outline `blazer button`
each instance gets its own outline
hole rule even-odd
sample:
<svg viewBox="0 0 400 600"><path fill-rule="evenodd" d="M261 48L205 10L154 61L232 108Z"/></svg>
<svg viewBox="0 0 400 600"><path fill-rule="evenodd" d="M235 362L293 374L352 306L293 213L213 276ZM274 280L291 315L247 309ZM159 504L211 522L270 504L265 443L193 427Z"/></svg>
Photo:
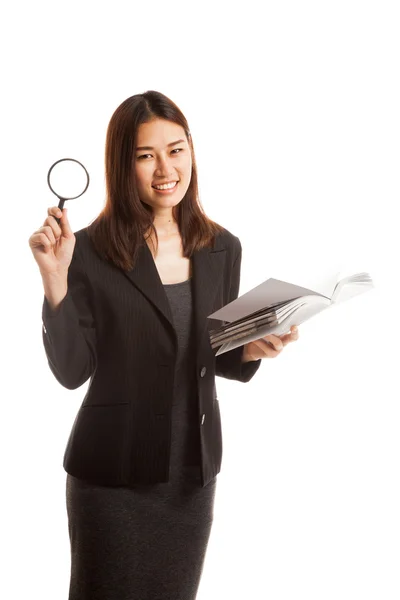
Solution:
<svg viewBox="0 0 400 600"><path fill-rule="evenodd" d="M202 368L200 373L201 377L205 377L204 376L206 372L206 367L204 367Z"/></svg>
<svg viewBox="0 0 400 600"><path fill-rule="evenodd" d="M205 420L205 414L203 414L202 417L201 423L203 426L203 424Z"/></svg>

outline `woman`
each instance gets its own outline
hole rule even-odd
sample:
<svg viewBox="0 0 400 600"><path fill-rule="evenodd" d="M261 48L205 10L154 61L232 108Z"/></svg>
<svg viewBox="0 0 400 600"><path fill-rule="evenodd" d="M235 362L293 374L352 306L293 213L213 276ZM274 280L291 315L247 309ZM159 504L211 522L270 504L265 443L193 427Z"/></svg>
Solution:
<svg viewBox="0 0 400 600"><path fill-rule="evenodd" d="M256 374L262 358L276 357L288 342L298 338L294 331L281 338L271 335L215 357L209 341L209 330L221 324L206 317L238 296L242 247L238 238L205 216L200 206L193 145L187 121L177 106L161 93L150 91L126 99L113 114L107 130L105 158L107 196L104 209L91 225L73 233L65 211L51 206L44 224L30 237L30 246L41 273L44 287L43 318L43 341L50 368L57 380L67 389L76 389L90 378L89 386L73 425L64 456L67 510L71 551L71 572L69 600L188 600L196 598L213 519L216 478L221 466L222 444L220 414L215 385L215 375L247 383ZM59 226L54 217L61 217Z"/></svg>

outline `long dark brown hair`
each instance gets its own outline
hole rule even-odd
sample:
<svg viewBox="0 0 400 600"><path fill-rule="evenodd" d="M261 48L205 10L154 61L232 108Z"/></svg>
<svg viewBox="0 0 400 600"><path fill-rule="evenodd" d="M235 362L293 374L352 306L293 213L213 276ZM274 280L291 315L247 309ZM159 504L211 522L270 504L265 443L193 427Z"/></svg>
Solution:
<svg viewBox="0 0 400 600"><path fill-rule="evenodd" d="M160 118L176 123L183 128L192 154L192 168L190 184L184 197L172 210L173 216L177 223L182 240L184 256L189 258L195 250L212 245L215 235L225 228L208 218L204 212L199 199L197 170L192 140L187 120L174 102L160 92L151 90L127 98L115 111L109 123L106 136L105 158L106 199L104 208L87 229L90 238L98 254L104 259L124 270L130 270L134 266L139 248L145 241L145 235L152 230L158 246L157 233L153 223L153 212L151 207L140 200L137 189L134 164L136 159L135 150L139 125Z"/></svg>

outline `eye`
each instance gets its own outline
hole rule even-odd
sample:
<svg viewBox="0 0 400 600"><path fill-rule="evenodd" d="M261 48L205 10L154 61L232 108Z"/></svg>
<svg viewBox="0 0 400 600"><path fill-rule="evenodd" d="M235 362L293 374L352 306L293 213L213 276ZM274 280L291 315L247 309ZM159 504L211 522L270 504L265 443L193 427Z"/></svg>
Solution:
<svg viewBox="0 0 400 600"><path fill-rule="evenodd" d="M138 156L137 160L139 160L145 157L146 156L152 156L149 154L144 154L146 155L142 155ZM178 152L183 151L183 148L179 148L172 150L172 152Z"/></svg>

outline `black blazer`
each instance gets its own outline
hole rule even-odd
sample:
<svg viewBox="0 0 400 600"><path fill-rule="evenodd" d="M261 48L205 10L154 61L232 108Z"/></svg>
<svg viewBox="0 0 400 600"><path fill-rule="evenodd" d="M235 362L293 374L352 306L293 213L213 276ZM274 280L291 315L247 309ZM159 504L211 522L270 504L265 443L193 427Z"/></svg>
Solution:
<svg viewBox="0 0 400 600"><path fill-rule="evenodd" d="M68 293L53 313L44 295L42 310L42 338L50 369L60 384L68 389L76 389L90 379L89 385L73 424L63 459L64 470L76 477L101 485L123 485L164 482L169 479L170 427L174 372L177 350L177 337L168 300L151 252L146 243L141 247L134 268L127 273L100 258L89 239L86 227L75 233L76 243L68 274ZM222 456L221 420L215 385L215 375L247 383L260 367L261 359L241 364L243 345L216 357L210 343L209 330L220 326L222 321L206 318L211 313L238 297L242 251L240 239L225 229L216 238L213 248L203 248L192 255L192 280L197 382L198 420L201 448L201 475L203 487L220 472Z"/></svg>

